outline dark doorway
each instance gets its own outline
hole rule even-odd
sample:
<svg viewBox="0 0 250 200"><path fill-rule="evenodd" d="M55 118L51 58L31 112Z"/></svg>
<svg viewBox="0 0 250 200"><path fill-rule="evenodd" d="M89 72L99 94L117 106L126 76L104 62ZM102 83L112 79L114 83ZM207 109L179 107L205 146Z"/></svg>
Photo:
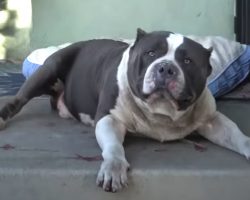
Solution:
<svg viewBox="0 0 250 200"><path fill-rule="evenodd" d="M236 11L235 22L235 26L236 40L242 43L246 44L250 44L250 1L248 0L236 0Z"/></svg>

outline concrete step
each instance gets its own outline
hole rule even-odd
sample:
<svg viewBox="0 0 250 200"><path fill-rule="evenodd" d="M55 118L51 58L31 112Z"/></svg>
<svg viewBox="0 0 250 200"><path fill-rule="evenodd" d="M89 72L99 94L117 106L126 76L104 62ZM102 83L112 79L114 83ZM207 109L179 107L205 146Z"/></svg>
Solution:
<svg viewBox="0 0 250 200"><path fill-rule="evenodd" d="M58 200L81 199L85 200L92 199L112 200L118 199L135 200L146 199L179 200L183 199L188 200L250 200L250 162L243 157L231 151L219 147L201 138L193 138L189 139L201 144L207 148L199 148L186 141L172 142L163 144L149 139L128 137L125 142L125 147L127 158L131 165L129 176L130 182L129 187L121 192L113 194L104 192L95 186L95 178L101 162L100 157L101 152L96 142L93 130L73 120L65 120L58 117L50 108L48 99L44 98L33 99L9 124L7 128L0 132L0 200ZM220 109L237 122L242 129L249 135L250 131L249 115L250 111L250 102L229 101L217 102ZM0 106L9 98L0 98Z"/></svg>

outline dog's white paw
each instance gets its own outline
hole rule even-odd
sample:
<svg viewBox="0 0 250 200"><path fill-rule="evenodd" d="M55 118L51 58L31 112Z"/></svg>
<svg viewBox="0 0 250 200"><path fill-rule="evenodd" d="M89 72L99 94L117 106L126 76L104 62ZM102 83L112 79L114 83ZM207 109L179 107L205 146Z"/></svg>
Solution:
<svg viewBox="0 0 250 200"><path fill-rule="evenodd" d="M0 130L4 129L6 126L6 121L3 120L1 116L0 119Z"/></svg>
<svg viewBox="0 0 250 200"><path fill-rule="evenodd" d="M120 190L124 187L127 187L128 182L127 173L129 166L128 162L126 160L122 160L115 158L114 159L106 160L103 161L100 168L97 178L96 182L98 186L102 187L105 191L114 192L116 192Z"/></svg>

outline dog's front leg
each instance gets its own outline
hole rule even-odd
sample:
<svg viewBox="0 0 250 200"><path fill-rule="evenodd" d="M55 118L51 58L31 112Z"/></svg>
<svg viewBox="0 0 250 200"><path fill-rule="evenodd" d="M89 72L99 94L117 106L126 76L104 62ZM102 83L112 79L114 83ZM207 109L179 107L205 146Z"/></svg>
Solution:
<svg viewBox="0 0 250 200"><path fill-rule="evenodd" d="M124 125L115 120L111 115L106 115L99 120L96 125L96 130L95 130L97 141L102 150L102 155L104 160L101 165L97 178L97 184L101 187L106 191L110 191L115 192L119 190L123 187L127 185L127 172L129 165L125 157L125 154L123 146L124 137L126 133L126 129Z"/></svg>
<svg viewBox="0 0 250 200"><path fill-rule="evenodd" d="M231 120L221 113L220 112L216 112L215 116L208 121L208 122L198 129L198 132L203 136L214 143L219 145L237 152L243 155L248 159L250 159L250 138L243 134L236 124Z"/></svg>

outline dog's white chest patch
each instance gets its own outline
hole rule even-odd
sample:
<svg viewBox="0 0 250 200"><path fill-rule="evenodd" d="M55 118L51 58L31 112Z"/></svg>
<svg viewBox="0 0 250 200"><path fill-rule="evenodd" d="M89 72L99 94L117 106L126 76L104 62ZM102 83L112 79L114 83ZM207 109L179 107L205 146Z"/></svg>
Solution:
<svg viewBox="0 0 250 200"><path fill-rule="evenodd" d="M173 125L173 121L168 117L164 117L163 114L156 114L156 115L146 111L143 107L138 106L137 102L135 102L125 94L121 94L117 100L116 108L111 111L112 115L124 124L127 129L131 134L149 137L161 141L169 141L183 138L187 135L191 133L196 127L188 123L182 122Z"/></svg>
<svg viewBox="0 0 250 200"><path fill-rule="evenodd" d="M142 120L136 117L135 118L136 124L135 122L134 127L133 134L138 134L142 135L158 140L162 142L166 141L170 141L184 138L186 136L192 132L195 129L194 126L185 126L181 127L175 126L171 126L171 121L168 119L164 119L160 117L154 117L154 121L151 121L151 123Z"/></svg>

